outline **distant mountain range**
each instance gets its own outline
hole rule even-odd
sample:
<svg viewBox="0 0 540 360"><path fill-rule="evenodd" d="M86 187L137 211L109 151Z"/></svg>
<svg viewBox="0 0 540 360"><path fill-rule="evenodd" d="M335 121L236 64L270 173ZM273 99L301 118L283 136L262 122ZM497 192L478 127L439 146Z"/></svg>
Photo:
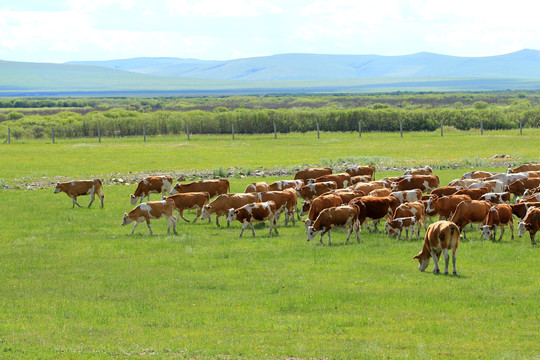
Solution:
<svg viewBox="0 0 540 360"><path fill-rule="evenodd" d="M56 95L129 94L151 93L160 94L243 93L314 92L419 91L540 89L540 50L526 49L503 55L484 57L457 57L424 52L410 55L397 56L359 55L287 54L220 61L174 58L152 58L148 57L105 61L80 61L61 64L0 61L0 96Z"/></svg>

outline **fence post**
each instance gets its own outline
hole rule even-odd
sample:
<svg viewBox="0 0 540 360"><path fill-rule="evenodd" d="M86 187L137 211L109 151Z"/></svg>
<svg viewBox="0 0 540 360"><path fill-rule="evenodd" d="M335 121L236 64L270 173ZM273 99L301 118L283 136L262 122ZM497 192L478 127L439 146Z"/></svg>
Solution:
<svg viewBox="0 0 540 360"><path fill-rule="evenodd" d="M443 121L440 122L440 127L441 137L443 137Z"/></svg>
<svg viewBox="0 0 540 360"><path fill-rule="evenodd" d="M190 139L189 126L190 125L186 124L186 131L188 142Z"/></svg>
<svg viewBox="0 0 540 360"><path fill-rule="evenodd" d="M520 135L522 135L522 121L521 119L519 123L520 131Z"/></svg>
<svg viewBox="0 0 540 360"><path fill-rule="evenodd" d="M277 133L276 124L274 120L273 124L274 130L274 136L276 140L277 138Z"/></svg>
<svg viewBox="0 0 540 360"><path fill-rule="evenodd" d="M483 122L482 120L480 126L481 124L481 135L483 135Z"/></svg>
<svg viewBox="0 0 540 360"><path fill-rule="evenodd" d="M359 131L358 129L359 133L359 138L361 138L362 131L360 130L362 130L361 127L361 123L362 122L358 121L358 127Z"/></svg>
<svg viewBox="0 0 540 360"><path fill-rule="evenodd" d="M232 127L232 138L234 141L235 137L234 124L234 122L231 123Z"/></svg>
<svg viewBox="0 0 540 360"><path fill-rule="evenodd" d="M7 141L8 139L8 144L10 144L10 127L8 127L8 136Z"/></svg>
<svg viewBox="0 0 540 360"><path fill-rule="evenodd" d="M146 142L146 126L147 125L143 124L143 134L144 142Z"/></svg>
<svg viewBox="0 0 540 360"><path fill-rule="evenodd" d="M402 121L400 121L400 135L402 139L403 137L403 132L402 125Z"/></svg>
<svg viewBox="0 0 540 360"><path fill-rule="evenodd" d="M52 127L52 142L54 145L55 141L55 136L54 127Z"/></svg>
<svg viewBox="0 0 540 360"><path fill-rule="evenodd" d="M100 128L98 125L97 130L99 142L100 143L101 143L101 139Z"/></svg>
<svg viewBox="0 0 540 360"><path fill-rule="evenodd" d="M319 128L319 124L318 120L316 124L317 126L317 135L318 139L320 139Z"/></svg>

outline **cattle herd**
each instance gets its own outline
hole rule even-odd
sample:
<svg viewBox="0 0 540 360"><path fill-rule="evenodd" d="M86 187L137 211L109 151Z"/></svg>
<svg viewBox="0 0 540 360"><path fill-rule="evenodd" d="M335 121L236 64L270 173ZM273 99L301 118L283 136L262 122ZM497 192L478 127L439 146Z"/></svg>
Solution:
<svg viewBox="0 0 540 360"><path fill-rule="evenodd" d="M237 220L242 224L240 238L249 225L255 237L253 223L269 221L269 234L278 234L277 223L283 213L286 224L307 215L304 221L308 242L319 234L321 244L326 233L331 245L330 229L343 228L348 231L346 242L354 230L357 241L361 240L359 232L364 225L371 232L376 231L380 220L385 219L385 233L399 240L404 230L409 240L415 235L418 240L422 225L426 231L422 250L414 258L419 260L419 270L424 271L432 257L435 263L434 272L439 273L438 261L442 253L445 259L445 274L448 274L449 254L451 249L454 275L457 248L460 237L466 238L466 224L478 224L483 238L495 240L498 227L500 231L499 242L508 226L514 239L514 216L519 219L518 234L521 238L528 230L533 246L536 233L540 227L540 164L526 164L502 173L472 171L442 187L429 166L409 170L402 176L375 180L375 168L371 166L348 167L343 173L334 174L330 168L310 168L299 171L292 180L282 180L271 183L257 182L248 185L244 193L231 193L228 179L203 180L172 186L174 180L169 176L152 176L141 180L131 197L131 203L136 208L124 214L122 226L134 222L133 233L139 223L146 221L149 230L152 235L150 219L167 218L169 234L172 226L175 235L178 218L190 222L184 215L184 210L196 210L195 222L199 218L210 221L214 213L216 225L220 227L219 218L224 215L228 224ZM103 205L102 179L63 182L56 185L54 193L64 192L73 200L73 206L78 205L77 196L91 195L90 208L96 194ZM151 193L161 194L162 201L149 201ZM437 221L428 226L427 217L436 217ZM304 199L300 210L298 206L298 196ZM175 210L179 218L174 217Z"/></svg>

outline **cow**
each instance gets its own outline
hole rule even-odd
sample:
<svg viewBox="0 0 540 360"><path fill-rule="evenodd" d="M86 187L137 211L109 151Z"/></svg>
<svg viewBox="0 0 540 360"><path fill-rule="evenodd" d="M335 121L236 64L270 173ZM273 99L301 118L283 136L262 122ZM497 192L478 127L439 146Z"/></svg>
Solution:
<svg viewBox="0 0 540 360"><path fill-rule="evenodd" d="M385 197L390 196L391 192L392 193L391 189L385 188L381 188L379 189L375 189L371 191L366 195L370 196L381 197Z"/></svg>
<svg viewBox="0 0 540 360"><path fill-rule="evenodd" d="M505 192L495 193L491 192L493 193L487 193L482 195L479 199L480 200L484 200L489 201L493 204L510 204L511 196L509 192Z"/></svg>
<svg viewBox="0 0 540 360"><path fill-rule="evenodd" d="M201 220L207 220L211 221L211 216L214 212L216 215L216 225L220 227L219 220L219 216L228 216L229 209L234 208L239 208L244 205L258 201L258 197L256 193L240 193L234 194L221 194L209 204L203 206ZM228 224L229 227L229 221Z"/></svg>
<svg viewBox="0 0 540 360"><path fill-rule="evenodd" d="M422 198L422 191L418 189L414 189L416 190L410 190L393 192L389 195L396 198L400 201L400 205L401 204L409 202L420 201Z"/></svg>
<svg viewBox="0 0 540 360"><path fill-rule="evenodd" d="M361 191L367 194L372 191L376 189L381 189L385 187L382 184L373 182L369 182L365 183L358 183L353 185L349 187L349 190L354 191Z"/></svg>
<svg viewBox="0 0 540 360"><path fill-rule="evenodd" d="M322 210L332 207L337 207L343 204L342 198L340 196L333 194L329 194L318 197L311 201L304 204L302 208L302 214L305 214L307 208L307 213L308 217L304 221L306 229L313 223Z"/></svg>
<svg viewBox="0 0 540 360"><path fill-rule="evenodd" d="M344 171L352 176L369 176L371 180L375 180L375 173L376 169L375 167L370 165L371 166L355 166L347 167Z"/></svg>
<svg viewBox="0 0 540 360"><path fill-rule="evenodd" d="M535 238L536 233L540 227L540 208L531 208L527 213L523 221L519 222L518 227L518 236L522 238L527 230L530 235L531 243L533 246L536 245Z"/></svg>
<svg viewBox="0 0 540 360"><path fill-rule="evenodd" d="M540 193L540 187L535 187L537 188L530 189L526 189L523 194L523 197L528 197L526 196L533 195L539 193Z"/></svg>
<svg viewBox="0 0 540 360"><path fill-rule="evenodd" d="M459 203L450 221L456 224L459 228L464 238L466 239L465 226L470 223L479 223L483 224L491 207L491 203L487 201L471 200L467 200Z"/></svg>
<svg viewBox="0 0 540 360"><path fill-rule="evenodd" d="M465 173L462 177L462 179L475 179L486 178L491 176L495 174L491 172L481 171L472 171Z"/></svg>
<svg viewBox="0 0 540 360"><path fill-rule="evenodd" d="M135 224L131 233L133 234L138 224L144 221L146 221L151 236L153 234L150 223L150 219L158 219L165 216L169 224L167 234L169 234L172 225L174 234L177 234L176 229L176 220L173 215L175 207L175 203L173 199L167 198L166 200L141 203L128 213L124 213L122 225L123 226L135 221Z"/></svg>
<svg viewBox="0 0 540 360"><path fill-rule="evenodd" d="M151 193L160 193L163 197L166 193L168 196L171 192L172 182L172 177L168 176L151 176L145 178L139 182L136 189L134 193L130 195L130 201L131 205L135 205L139 200L140 204L146 196L150 202L150 197L149 197Z"/></svg>
<svg viewBox="0 0 540 360"><path fill-rule="evenodd" d="M291 194L292 194L294 201L293 199L294 205L294 210L296 213L298 221L299 220L301 220L300 216L300 212L298 208L298 196L297 191L293 188L287 188L281 191L288 192Z"/></svg>
<svg viewBox="0 0 540 360"><path fill-rule="evenodd" d="M433 216L436 214L438 215L438 220L447 220L451 218L457 207L460 202L465 201L472 200L468 195L452 195L440 197L440 198L435 195L433 195L428 201L425 208L428 215Z"/></svg>
<svg viewBox="0 0 540 360"><path fill-rule="evenodd" d="M338 174L333 174L325 175L315 178L314 181L316 183L326 182L331 181L335 181L337 185L338 189L346 188L350 185L352 185L351 182L351 176L347 173L340 173Z"/></svg>
<svg viewBox="0 0 540 360"><path fill-rule="evenodd" d="M247 186L244 192L247 193L254 193L259 192L268 191L269 187L269 185L265 182L255 182L248 185Z"/></svg>
<svg viewBox="0 0 540 360"><path fill-rule="evenodd" d="M526 190L534 189L540 185L540 178L530 178L526 179L519 179L512 182L506 186L505 191L507 191L514 195L514 200L519 196L523 196Z"/></svg>
<svg viewBox="0 0 540 360"><path fill-rule="evenodd" d="M296 209L297 198L295 193L288 191L267 191L265 192L257 192L259 202L263 202L274 201L276 209L274 210L276 223L278 221L281 213L285 211L285 224L286 226L290 218L295 225L294 213L295 207Z"/></svg>
<svg viewBox="0 0 540 360"><path fill-rule="evenodd" d="M405 203L398 206L395 210L392 217L393 219L398 218L404 217L408 217L412 216L415 217L418 228L418 232L419 232L423 223L427 227L425 220L425 213L426 215L424 204L420 201L414 201L416 202Z"/></svg>
<svg viewBox="0 0 540 360"><path fill-rule="evenodd" d="M522 164L513 169L509 168L508 167L507 173L515 173L533 171L540 171L540 164Z"/></svg>
<svg viewBox="0 0 540 360"><path fill-rule="evenodd" d="M505 188L504 184L499 180L484 180L486 181L481 181L471 184L468 188L468 189L472 189L486 187L488 190L488 192L492 192L499 193L503 192Z"/></svg>
<svg viewBox="0 0 540 360"><path fill-rule="evenodd" d="M410 169L405 171L404 176L411 175L432 175L433 173L432 168L429 166L426 166L417 168Z"/></svg>
<svg viewBox="0 0 540 360"><path fill-rule="evenodd" d="M438 263L441 253L443 253L445 260L445 270L444 275L448 274L449 257L448 250L452 251L453 274L457 276L456 265L456 253L458 246L460 234L459 228L453 223L449 221L437 221L429 226L426 233L423 247L419 254L412 258L419 260L419 265L418 269L423 273L429 264L431 258L433 258L435 264L433 272L435 274L440 274Z"/></svg>
<svg viewBox="0 0 540 360"><path fill-rule="evenodd" d="M354 199L348 205L356 205L360 206L365 207L365 218L361 223L365 221L371 221L375 222L375 231L377 231L377 227L378 221L382 218L386 217L391 218L396 208L400 205L399 200L394 197L390 196L386 197L379 197L365 196Z"/></svg>
<svg viewBox="0 0 540 360"><path fill-rule="evenodd" d="M164 196L164 200L169 199L167 198L174 200L175 208L178 212L177 223L179 218L181 218L187 222L191 221L187 219L183 216L183 210L196 209L197 213L193 223L195 223L200 216L202 212L202 208L209 202L210 196L208 192L191 192L189 193L174 194L166 198Z"/></svg>
<svg viewBox="0 0 540 360"><path fill-rule="evenodd" d="M339 196L341 199L343 204L347 204L348 203L355 198L365 196L365 194L361 191L350 191L346 189L337 189L339 190L331 191L326 193L321 195L321 196L328 195L330 194Z"/></svg>
<svg viewBox="0 0 540 360"><path fill-rule="evenodd" d="M436 195L439 197L451 195L458 191L458 188L454 186L443 186L445 187L440 187L432 190L430 193L430 195Z"/></svg>
<svg viewBox="0 0 540 360"><path fill-rule="evenodd" d="M402 231L406 230L408 237L409 242L415 232L418 240L419 238L419 232L417 226L416 218L411 216L412 217L401 217L392 219L386 221L385 226L385 230L388 237L392 237L396 236L396 241L399 241ZM410 236L409 234L410 229Z"/></svg>
<svg viewBox="0 0 540 360"><path fill-rule="evenodd" d="M356 176L351 176L351 185L353 185L357 183L363 183L367 182L372 181L371 177L366 175L360 175Z"/></svg>
<svg viewBox="0 0 540 360"><path fill-rule="evenodd" d="M273 228L276 235L278 234L275 217L276 205L272 200L267 202L258 202L247 204L239 208L234 209L234 208L229 209L227 220L229 223L233 221L238 220L242 225L241 231L239 237L242 237L244 231L247 226L250 226L252 231L253 237L255 237L253 223L258 222L263 222L268 220L270 229L269 234L270 236Z"/></svg>
<svg viewBox="0 0 540 360"><path fill-rule="evenodd" d="M504 186L508 185L512 182L519 179L529 178L531 177L529 173L523 172L513 174L497 173L489 177L483 179L486 180L498 180L502 181Z"/></svg>
<svg viewBox="0 0 540 360"><path fill-rule="evenodd" d="M472 189L461 189L457 191L454 195L465 195L469 196L472 200L479 200L481 196L489 192L488 188L483 187L482 188Z"/></svg>
<svg viewBox="0 0 540 360"><path fill-rule="evenodd" d="M337 190L337 185L335 181L331 181L329 182L323 182L308 184L301 187L296 192L305 200L311 200L318 196L319 196L331 190Z"/></svg>
<svg viewBox="0 0 540 360"><path fill-rule="evenodd" d="M532 202L539 202L540 200L540 193L535 193L535 194L524 197L519 200L520 204L522 201L523 203Z"/></svg>
<svg viewBox="0 0 540 360"><path fill-rule="evenodd" d="M332 169L330 168L307 168L309 169L305 169L298 171L295 175L294 180L302 180L305 182L309 179L314 179L321 176L326 175L332 174Z"/></svg>
<svg viewBox="0 0 540 360"><path fill-rule="evenodd" d="M453 186L467 189L468 188L473 184L481 181L481 179L455 179L451 181L450 181L448 185L449 186Z"/></svg>
<svg viewBox="0 0 540 360"><path fill-rule="evenodd" d="M102 191L103 187L103 183L101 179L94 179L92 180L74 180L69 182L57 183L54 190L54 194L65 192L72 200L73 205L72 208L76 205L82 207L77 201L78 196L86 195L90 195L91 199L88 208L90 208L94 200L96 193L101 202L101 207L104 208L104 196Z"/></svg>
<svg viewBox="0 0 540 360"><path fill-rule="evenodd" d="M180 184L181 183L176 184L170 194L193 192L209 192L211 199L215 196L228 193L230 186L228 179L217 179L215 180L202 180L191 182L192 183Z"/></svg>
<svg viewBox="0 0 540 360"><path fill-rule="evenodd" d="M429 192L438 187L439 185L439 177L435 175L413 175L415 176L406 177L402 179L392 183L392 191L399 191L419 189L423 191Z"/></svg>
<svg viewBox="0 0 540 360"><path fill-rule="evenodd" d="M298 189L305 184L302 180L280 180L272 183L268 185L268 189L265 191L282 191L289 188Z"/></svg>
<svg viewBox="0 0 540 360"><path fill-rule="evenodd" d="M484 236L485 240L492 238L494 241L496 237L497 227L501 228L501 234L498 241L501 241L505 230L504 226L506 225L510 226L511 232L511 239L514 240L513 223L513 217L512 208L507 204L497 204L490 208L484 225L480 227Z"/></svg>
<svg viewBox="0 0 540 360"><path fill-rule="evenodd" d="M320 231L321 233L320 241L323 245L323 238L324 234L328 233L328 245L331 245L331 241L330 230L335 227L339 227L348 229L348 234L346 240L347 243L354 228L356 234L357 242L360 243L359 232L359 228L357 225L358 218L360 213L360 208L356 205L344 205L346 206L333 207L325 209L319 214L312 226L309 226L307 230L307 241L311 241Z"/></svg>
<svg viewBox="0 0 540 360"><path fill-rule="evenodd" d="M530 202L526 203L523 203L509 204L512 209L513 214L521 220L523 220L528 210L533 207L540 207L540 202Z"/></svg>

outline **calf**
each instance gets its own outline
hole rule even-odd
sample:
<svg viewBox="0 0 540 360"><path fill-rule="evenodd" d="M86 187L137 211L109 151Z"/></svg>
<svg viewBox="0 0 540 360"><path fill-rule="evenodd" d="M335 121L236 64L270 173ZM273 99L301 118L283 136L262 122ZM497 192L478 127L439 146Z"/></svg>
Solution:
<svg viewBox="0 0 540 360"><path fill-rule="evenodd" d="M76 205L82 207L77 201L78 196L86 195L90 195L91 199L88 208L93 204L96 193L101 202L102 209L104 205L104 196L102 192L103 185L102 180L98 179L94 179L92 180L76 180L62 183L58 182L54 190L54 194L61 192L65 192L72 200L73 204L72 209Z"/></svg>
<svg viewBox="0 0 540 360"><path fill-rule="evenodd" d="M258 222L263 222L267 220L269 221L270 227L269 235L271 235L273 228L276 234L278 234L275 218L276 205L273 201L259 202L247 204L239 208L235 209L233 208L229 209L227 221L230 222L237 220L242 224L242 228L239 237L242 237L244 231L247 226L250 226L254 237L255 237L253 223Z"/></svg>
<svg viewBox="0 0 540 360"><path fill-rule="evenodd" d="M181 218L187 222L191 222L183 216L183 210L196 209L197 213L193 223L195 223L200 216L202 212L202 208L209 202L210 196L208 192L189 192L191 193L174 194L165 199L172 199L174 202L175 208L178 212L179 217L177 219Z"/></svg>
<svg viewBox="0 0 540 360"><path fill-rule="evenodd" d="M422 199L422 191L418 189L414 189L416 190L399 191L397 192L393 192L389 195L398 199L400 203L401 204L410 202L419 201Z"/></svg>
<svg viewBox="0 0 540 360"><path fill-rule="evenodd" d="M403 217L395 218L391 220L387 220L385 224L385 230L388 237L396 236L396 241L399 241L402 231L406 230L407 234L410 232L408 239L410 241L414 232L416 232L417 239L419 239L419 232L415 225L417 225L416 218L411 216L412 217Z"/></svg>
<svg viewBox="0 0 540 360"><path fill-rule="evenodd" d="M374 175L376 170L374 166L353 166L345 169L345 172L351 175L352 176L369 176L371 180L375 180L375 176Z"/></svg>
<svg viewBox="0 0 540 360"><path fill-rule="evenodd" d="M399 191L419 189L423 191L431 191L439 186L439 177L435 175L413 175L415 176L406 177L393 183L392 184L392 191Z"/></svg>
<svg viewBox="0 0 540 360"><path fill-rule="evenodd" d="M308 217L304 222L307 229L315 220L318 216L322 210L332 207L337 207L343 204L342 198L337 195L333 194L328 194L316 198L310 202L304 204L302 210L302 214L305 214L307 207L307 211Z"/></svg>
<svg viewBox="0 0 540 360"><path fill-rule="evenodd" d="M130 199L131 205L135 205L139 199L141 204L143 200L146 196L150 201L149 195L152 193L161 193L163 197L166 193L167 195L171 193L172 181L172 177L168 176L150 176L152 177L147 177L140 181L139 182L136 189L134 193L130 195Z"/></svg>
<svg viewBox="0 0 540 360"><path fill-rule="evenodd" d="M479 200L484 200L489 201L494 204L510 204L510 202L511 196L509 192L505 192L495 193L491 192L493 193L487 193L481 196Z"/></svg>
<svg viewBox="0 0 540 360"><path fill-rule="evenodd" d="M465 195L469 196L472 200L479 200L481 196L489 192L488 188L483 187L482 188L472 189L461 189L457 191L454 195Z"/></svg>
<svg viewBox="0 0 540 360"><path fill-rule="evenodd" d="M447 220L451 218L457 207L460 202L470 200L472 199L466 195L452 195L440 197L440 198L434 195L427 201L425 208L426 213L431 216L438 215L438 220Z"/></svg>
<svg viewBox="0 0 540 360"><path fill-rule="evenodd" d="M298 189L305 184L302 180L280 180L275 182L268 185L268 190L266 191L282 191L289 188L296 189Z"/></svg>
<svg viewBox="0 0 540 360"><path fill-rule="evenodd" d="M359 240L358 226L355 226L360 212L359 207L355 205L349 205L347 206L332 207L323 210L316 219L312 226L309 226L307 230L307 241L311 241L320 231L321 233L320 241L323 245L323 238L324 234L328 233L328 244L331 245L331 241L330 230L335 227L339 227L348 229L348 234L346 240L347 243L354 228L356 235L357 241L359 244L360 238Z"/></svg>
<svg viewBox="0 0 540 360"><path fill-rule="evenodd" d="M122 227L134 221L136 221L131 234L133 234L138 224L144 221L146 221L150 233L152 236L152 231L150 223L150 219L158 219L164 216L166 217L169 224L167 232L168 235L172 224L174 234L177 234L176 229L176 220L173 215L175 204L174 199L167 198L166 200L141 203L128 213L124 213Z"/></svg>
<svg viewBox="0 0 540 360"><path fill-rule="evenodd" d="M228 193L230 186L228 179L219 179L215 180L202 180L184 184L176 184L170 194L193 192L208 192L211 198L215 196Z"/></svg>
<svg viewBox="0 0 540 360"><path fill-rule="evenodd" d="M501 241L504 233L504 226L509 224L511 231L511 238L514 239L513 224L513 219L512 208L507 204L497 204L490 208L484 225L480 227L482 231L485 239L487 240L491 238L495 241L498 226L501 230L501 234L498 241Z"/></svg>
<svg viewBox="0 0 540 360"><path fill-rule="evenodd" d="M522 222L519 222L518 227L518 236L522 238L527 230L530 234L531 244L536 245L535 239L535 234L540 228L540 208L531 208L527 213L525 217Z"/></svg>
<svg viewBox="0 0 540 360"><path fill-rule="evenodd" d="M419 263L418 269L423 272L429 264L431 258L433 258L435 264L433 273L438 274L440 271L438 264L442 252L444 254L445 262L445 270L444 275L448 274L449 256L448 251L450 248L452 252L453 274L457 276L456 265L456 253L459 241L460 233L458 226L451 222L447 221L438 221L429 226L426 232L423 248L419 254L413 257L413 259L418 259Z"/></svg>
<svg viewBox="0 0 540 360"><path fill-rule="evenodd" d="M254 193L259 192L268 191L269 187L269 185L265 182L255 182L248 185L247 186L244 192L247 193Z"/></svg>
<svg viewBox="0 0 540 360"><path fill-rule="evenodd" d="M300 187L297 191L300 196L305 200L311 200L331 190L337 190L337 185L335 181L329 181L331 182L326 182L314 183L310 184Z"/></svg>
<svg viewBox="0 0 540 360"><path fill-rule="evenodd" d="M424 205L420 200L415 202L407 203L399 205L395 210L393 214L393 219L403 217L413 217L416 219L416 223L418 227L418 232L419 232L423 223L427 227L425 220L425 209Z"/></svg>
<svg viewBox="0 0 540 360"><path fill-rule="evenodd" d="M492 204L487 201L467 200L459 203L454 214L453 215L451 221L457 225L462 233L464 238L466 239L465 226L470 223L484 223L490 208Z"/></svg>
<svg viewBox="0 0 540 360"><path fill-rule="evenodd" d="M295 175L294 180L303 180L304 182L308 180L309 179L314 179L321 176L326 175L332 174L332 169L330 168L307 168L309 169L305 169L298 171Z"/></svg>
<svg viewBox="0 0 540 360"><path fill-rule="evenodd" d="M207 220L211 221L211 216L214 212L216 215L216 225L220 227L219 221L219 217L223 215L227 216L230 208L239 208L244 205L258 201L258 196L254 193L238 194L222 194L218 196L215 200L208 204L203 206L201 220ZM228 224L229 227L229 221Z"/></svg>

